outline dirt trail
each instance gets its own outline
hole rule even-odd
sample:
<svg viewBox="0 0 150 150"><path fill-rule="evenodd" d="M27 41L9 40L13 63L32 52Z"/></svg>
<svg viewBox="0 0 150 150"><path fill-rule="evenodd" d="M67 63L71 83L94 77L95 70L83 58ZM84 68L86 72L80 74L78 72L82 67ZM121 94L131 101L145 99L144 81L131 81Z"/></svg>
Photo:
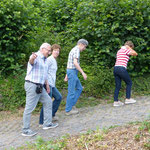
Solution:
<svg viewBox="0 0 150 150"><path fill-rule="evenodd" d="M95 130L93 129L100 128L108 127L116 125L124 125L130 122L138 121L142 121L150 118L150 96L144 96L140 97L136 97L137 103L123 106L121 107L113 107L112 104L100 104L94 107L88 107L79 109L79 114L72 116L65 116L65 112L59 112L56 114L60 117L59 123L59 127L58 127L54 129L44 130L38 126L38 122L39 116L37 115L32 115L31 122L31 129L33 129L38 132L37 136L36 136L32 137L22 137L21 135L22 123L22 117L11 120L3 121L0 122L0 150L9 149L12 147L18 147L27 143L28 142L35 142L36 138L40 136L45 140L49 140L68 134L74 135L80 133L85 132L89 129Z"/></svg>

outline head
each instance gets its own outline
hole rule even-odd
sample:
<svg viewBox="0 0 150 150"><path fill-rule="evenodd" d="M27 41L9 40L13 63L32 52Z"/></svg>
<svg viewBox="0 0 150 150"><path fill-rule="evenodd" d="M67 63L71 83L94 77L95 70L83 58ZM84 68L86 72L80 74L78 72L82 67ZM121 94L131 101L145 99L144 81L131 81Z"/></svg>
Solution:
<svg viewBox="0 0 150 150"><path fill-rule="evenodd" d="M51 54L51 45L48 43L43 43L40 47L40 52L45 56L43 57L48 57L49 54Z"/></svg>
<svg viewBox="0 0 150 150"><path fill-rule="evenodd" d="M80 50L81 51L85 50L88 45L88 41L84 39L79 39L81 40L78 40L77 44Z"/></svg>
<svg viewBox="0 0 150 150"><path fill-rule="evenodd" d="M54 58L57 58L59 56L60 50L61 49L60 45L57 44L53 44L51 48L52 48L52 54Z"/></svg>
<svg viewBox="0 0 150 150"><path fill-rule="evenodd" d="M133 49L134 47L134 45L132 41L128 41L126 42L125 42L124 46L126 46L126 45Z"/></svg>

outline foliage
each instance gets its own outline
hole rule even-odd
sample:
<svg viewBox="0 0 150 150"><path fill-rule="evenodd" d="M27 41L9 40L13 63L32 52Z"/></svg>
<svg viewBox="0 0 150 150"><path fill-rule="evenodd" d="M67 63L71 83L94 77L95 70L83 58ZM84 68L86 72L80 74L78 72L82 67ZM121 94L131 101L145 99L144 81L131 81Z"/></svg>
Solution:
<svg viewBox="0 0 150 150"><path fill-rule="evenodd" d="M4 1L0 1L0 50L0 58L1 62L0 69L2 74L6 74L8 75L14 71L20 70L20 66L21 68L23 66L25 62L24 61L28 52L26 49L27 49L28 45L28 41L31 37L31 36L30 32L34 30L35 30L35 26L37 21L39 17L37 15L37 9L33 7L32 2L33 1L23 0L2 0Z"/></svg>
<svg viewBox="0 0 150 150"><path fill-rule="evenodd" d="M92 68L85 68L88 70L93 70L93 72L87 72L89 75L87 80L83 85L84 89L79 101L78 100L77 107L79 107L94 106L98 104L106 101L108 102L113 100L113 95L115 87L115 84L112 69L108 69L91 67ZM20 72L20 74L16 74L15 76L10 76L7 78L0 76L0 104L1 108L0 110L9 110L13 111L21 107L25 107L25 92L24 88L25 76L26 71L22 71L24 72ZM149 86L150 80L150 75L144 75L146 76L133 78L133 93L132 91L133 97L138 94L139 95L146 94L150 94ZM67 95L67 83L64 83L63 78L58 80L59 81L61 82L57 82L57 87L61 93L64 99L61 104L60 109L60 110L64 110L66 97ZM124 82L122 82L123 85L121 90L119 94L120 99L125 97L125 87L126 89ZM37 110L38 112L40 107L41 109L41 104L37 106ZM78 76L80 77L82 82L83 82L83 76Z"/></svg>
<svg viewBox="0 0 150 150"><path fill-rule="evenodd" d="M6 79L2 77L0 77L0 91L1 95L0 100L0 104L2 105L0 109L1 110L8 110L15 111L17 108L22 107L24 106L25 102L25 97L24 82L25 74L23 71L22 74L17 74L19 75L9 77Z"/></svg>
<svg viewBox="0 0 150 150"><path fill-rule="evenodd" d="M69 32L73 35L74 39L78 39L81 37L88 39L90 45L86 54L84 60L87 65L93 64L98 65L103 65L107 66L111 68L114 65L116 52L119 48L127 40L132 40L135 44L135 49L140 55L136 58L131 59L133 63L129 63L129 70L132 70L133 75L140 75L145 72L149 72L149 51L150 47L149 42L149 37L150 33L149 26L150 28L149 20L150 12L149 10L150 2L146 0L144 2L140 0L140 1L133 0L127 1L129 0L111 0L105 1L101 0L93 1L88 0L88 4L86 0L82 2L78 5L75 15L73 17L74 21L71 25Z"/></svg>
<svg viewBox="0 0 150 150"><path fill-rule="evenodd" d="M61 45L61 52L59 58L57 59L58 63L57 80L56 85L60 90L67 89L67 83L63 82L66 72L66 67L69 51L75 46L78 39L83 38L87 39L89 41L89 45L86 50L81 53L80 62L82 68L88 76L87 81L85 81L79 72L79 77L84 87L83 94L85 96L93 96L97 98L103 98L107 95L112 95L114 88L113 65L114 67L116 56L116 52L126 40L132 40L135 45L135 49L138 53L138 57L131 57L128 66L128 72L132 75L133 83L133 90L139 93L145 94L149 94L149 89L150 55L149 51L150 47L150 1L146 0L94 0L96 1L88 0L39 0L4 0L0 2L0 59L1 63L0 68L0 74L6 75L8 76L1 76L2 80L0 80L2 89L0 89L2 97L0 100L3 104L5 109L9 109L10 99L19 100L18 104L14 103L12 106L16 105L18 107L24 105L24 95L19 93L24 93L24 89L22 87L24 84L24 74L18 76L15 71L20 72L22 67L26 66L29 56L33 51L37 51L43 42L48 42L52 44L56 43ZM120 94L123 95L125 87L123 83L123 87ZM18 89L16 83L20 84ZM146 80L144 78L146 74Z"/></svg>
<svg viewBox="0 0 150 150"><path fill-rule="evenodd" d="M150 124L149 120L142 122L140 122L136 125L129 125L118 127L109 128L104 130L98 129L94 130L90 130L85 133L83 133L79 135L73 135L67 136L69 135L56 139L58 140L44 141L41 137L37 137L36 143L32 144L32 143L27 145L29 146L23 146L16 149L25 149L36 149L34 150L47 149L59 150L63 149L67 150L74 149L78 150L85 149L101 149L105 150L110 149L114 150L117 149L149 149L150 147L150 133L146 130L141 130L137 128L139 128L141 124Z"/></svg>
<svg viewBox="0 0 150 150"><path fill-rule="evenodd" d="M92 67L86 67L85 70L87 72L88 76L86 83L85 81L84 92L89 96L99 97L101 98L108 94L108 93L111 94L114 92L114 81L113 70L108 68L103 69L105 68L102 67L94 66ZM92 69L92 73L91 71Z"/></svg>

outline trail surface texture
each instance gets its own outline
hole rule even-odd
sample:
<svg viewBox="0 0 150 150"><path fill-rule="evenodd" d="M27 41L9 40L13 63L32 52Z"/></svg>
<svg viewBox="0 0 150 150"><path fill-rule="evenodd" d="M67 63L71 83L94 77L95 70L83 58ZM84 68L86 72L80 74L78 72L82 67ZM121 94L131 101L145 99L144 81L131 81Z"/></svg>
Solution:
<svg viewBox="0 0 150 150"><path fill-rule="evenodd" d="M101 128L108 127L116 125L124 125L130 123L130 122L141 121L145 120L150 118L150 96L142 96L136 98L137 102L134 104L125 105L120 107L113 107L112 104L100 104L94 107L88 107L79 109L79 114L70 116L66 116L64 111L58 112L57 114L60 118L58 122L60 124L57 128L45 130L39 127L38 123L39 117L39 115L32 115L31 120L31 129L38 132L37 136L36 136L32 137L25 137L21 136L22 124L22 117L17 118L12 120L12 119L5 120L0 122L0 150L9 149L12 147L16 148L22 145L26 145L27 142L35 142L36 138L40 136L45 140L49 140L57 138L62 136L66 134L74 135L85 132L89 129L95 130L97 128Z"/></svg>

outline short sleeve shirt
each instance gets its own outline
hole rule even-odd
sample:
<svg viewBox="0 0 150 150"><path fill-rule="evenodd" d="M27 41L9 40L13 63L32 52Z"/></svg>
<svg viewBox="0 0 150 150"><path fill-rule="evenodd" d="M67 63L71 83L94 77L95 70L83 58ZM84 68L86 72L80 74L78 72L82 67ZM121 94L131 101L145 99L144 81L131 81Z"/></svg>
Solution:
<svg viewBox="0 0 150 150"><path fill-rule="evenodd" d="M117 57L116 61L115 66L122 66L126 68L127 68L127 64L129 60L130 49L124 46L120 47L122 48L117 52Z"/></svg>
<svg viewBox="0 0 150 150"><path fill-rule="evenodd" d="M38 57L34 60L34 64L31 65L28 61L27 72L26 76L25 79L26 80L28 80L32 82L37 83L44 84L47 79L48 71L47 60L44 56L39 50L36 54L37 56ZM30 57L31 59L32 54Z"/></svg>
<svg viewBox="0 0 150 150"><path fill-rule="evenodd" d="M68 57L67 68L71 69L75 69L76 68L74 64L74 59L76 58L78 62L79 65L80 63L80 48L79 50L78 46L75 46L70 52Z"/></svg>

